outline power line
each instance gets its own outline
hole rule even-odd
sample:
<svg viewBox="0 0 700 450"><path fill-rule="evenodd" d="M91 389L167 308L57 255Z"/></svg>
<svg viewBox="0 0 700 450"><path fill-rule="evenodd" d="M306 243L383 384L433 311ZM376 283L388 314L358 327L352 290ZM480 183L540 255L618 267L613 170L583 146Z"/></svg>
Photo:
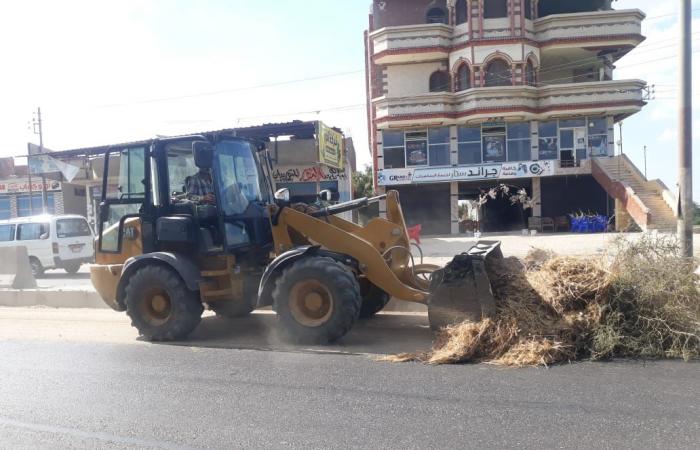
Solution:
<svg viewBox="0 0 700 450"><path fill-rule="evenodd" d="M360 73L364 73L364 70L357 70L353 71L349 71L298 79L267 83L227 89L175 96L139 100L131 102L102 105L98 106L100 108L106 108L126 106L141 104L155 103L201 97L225 94L243 91L280 86L324 79L340 77Z"/></svg>

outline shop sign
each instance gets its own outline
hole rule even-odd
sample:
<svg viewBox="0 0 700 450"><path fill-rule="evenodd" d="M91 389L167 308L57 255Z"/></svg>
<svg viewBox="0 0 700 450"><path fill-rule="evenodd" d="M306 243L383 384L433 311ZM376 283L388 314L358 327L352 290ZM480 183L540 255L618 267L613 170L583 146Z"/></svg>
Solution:
<svg viewBox="0 0 700 450"><path fill-rule="evenodd" d="M342 171L344 167L344 141L342 133L338 132L322 123L323 122L318 122L318 130L317 137L319 152L319 162L329 167L341 170Z"/></svg>
<svg viewBox="0 0 700 450"><path fill-rule="evenodd" d="M554 175L554 165L552 161L535 161L531 162L506 163L502 164L500 178L516 178L529 177L552 176Z"/></svg>
<svg viewBox="0 0 700 450"><path fill-rule="evenodd" d="M398 169L390 169L380 170L378 174L378 184L384 186L407 184L432 183L458 181L523 178L547 176L554 176L554 165L552 161L532 161L526 162L495 164L487 164L475 166L446 167L438 168Z"/></svg>
<svg viewBox="0 0 700 450"><path fill-rule="evenodd" d="M345 171L330 167L318 166L297 166L295 167L280 167L273 170L272 176L275 183L315 182L347 180L348 178Z"/></svg>
<svg viewBox="0 0 700 450"><path fill-rule="evenodd" d="M413 169L385 169L377 172L378 185L385 186L398 185L411 184L413 177Z"/></svg>
<svg viewBox="0 0 700 450"><path fill-rule="evenodd" d="M30 192L30 186L27 181L7 182L0 181L0 194L26 193ZM45 186L47 191L57 191L61 190L61 183L53 180L49 181L47 179ZM42 192L42 182L31 182L31 192Z"/></svg>

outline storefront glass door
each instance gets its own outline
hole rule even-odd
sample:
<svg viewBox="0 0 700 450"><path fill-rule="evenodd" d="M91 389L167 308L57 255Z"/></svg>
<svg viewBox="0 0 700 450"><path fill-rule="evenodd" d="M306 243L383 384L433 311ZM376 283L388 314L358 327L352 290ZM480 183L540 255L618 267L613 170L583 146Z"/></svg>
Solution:
<svg viewBox="0 0 700 450"><path fill-rule="evenodd" d="M586 158L587 153L586 146L586 131L585 127L579 127L575 128L559 128L560 141L559 152L560 167L575 167L579 165L581 160Z"/></svg>

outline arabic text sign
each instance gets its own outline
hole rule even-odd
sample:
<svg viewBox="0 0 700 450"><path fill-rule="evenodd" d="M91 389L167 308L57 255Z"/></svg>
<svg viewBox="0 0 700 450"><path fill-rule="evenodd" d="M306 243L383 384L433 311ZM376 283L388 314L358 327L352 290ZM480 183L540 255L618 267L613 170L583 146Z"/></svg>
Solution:
<svg viewBox="0 0 700 450"><path fill-rule="evenodd" d="M280 167L273 170L272 175L273 179L277 183L311 182L347 180L346 172L335 168L320 166L315 166L305 167L301 166L299 167Z"/></svg>
<svg viewBox="0 0 700 450"><path fill-rule="evenodd" d="M342 170L344 167L344 162L343 145L344 147L343 135L322 123L323 122L318 122L318 134L319 162L328 166Z"/></svg>
<svg viewBox="0 0 700 450"><path fill-rule="evenodd" d="M0 194L25 193L30 191L30 186L28 181L17 181L15 182L0 182ZM47 191L56 191L61 190L61 183L57 181L46 181L45 186ZM31 182L31 191L36 192L42 192L42 182Z"/></svg>
<svg viewBox="0 0 700 450"><path fill-rule="evenodd" d="M386 169L378 172L378 185L386 186L406 184L430 183L460 181L495 179L505 179L550 176L554 175L554 165L552 161L532 161L524 162L451 167L406 169Z"/></svg>

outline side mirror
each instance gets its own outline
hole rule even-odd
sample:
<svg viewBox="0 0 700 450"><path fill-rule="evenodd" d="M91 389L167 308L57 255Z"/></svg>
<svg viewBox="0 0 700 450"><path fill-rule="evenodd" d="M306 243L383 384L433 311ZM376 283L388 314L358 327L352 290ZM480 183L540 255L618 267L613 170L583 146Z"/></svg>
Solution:
<svg viewBox="0 0 700 450"><path fill-rule="evenodd" d="M212 168L213 162L213 146L209 142L203 141L197 141L192 143L192 147L194 162L197 167L201 169L208 169Z"/></svg>
<svg viewBox="0 0 700 450"><path fill-rule="evenodd" d="M39 238L41 240L45 240L49 238L49 234L50 233L46 232L42 234L41 234Z"/></svg>
<svg viewBox="0 0 700 450"><path fill-rule="evenodd" d="M318 195L318 199L323 202L331 202L332 200L332 191L328 189L326 189L321 191Z"/></svg>
<svg viewBox="0 0 700 450"><path fill-rule="evenodd" d="M275 200L278 205L284 205L289 204L290 200L290 193L288 188L284 188L277 190L274 194L274 196Z"/></svg>

